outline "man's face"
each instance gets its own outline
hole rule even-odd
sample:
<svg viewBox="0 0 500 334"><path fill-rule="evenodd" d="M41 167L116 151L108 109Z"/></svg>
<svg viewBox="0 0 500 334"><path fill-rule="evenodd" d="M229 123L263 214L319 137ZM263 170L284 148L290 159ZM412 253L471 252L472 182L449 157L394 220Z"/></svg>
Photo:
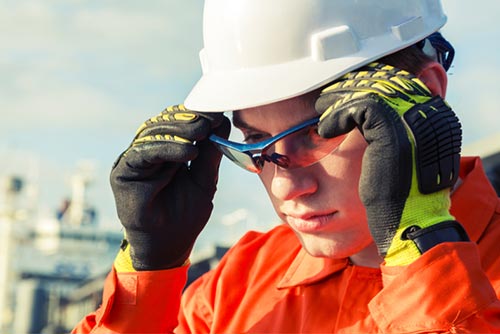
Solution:
<svg viewBox="0 0 500 334"><path fill-rule="evenodd" d="M372 243L366 220L365 211L358 195L358 184L361 168L362 156L367 144L358 129L350 132L338 148L315 164L300 169L284 169L272 163L266 163L262 171L259 175L280 218L292 228L306 250L313 256L336 258L345 258L357 253ZM234 112L233 118L245 137L266 139L302 122L317 116L312 99L300 97L267 105Z"/></svg>

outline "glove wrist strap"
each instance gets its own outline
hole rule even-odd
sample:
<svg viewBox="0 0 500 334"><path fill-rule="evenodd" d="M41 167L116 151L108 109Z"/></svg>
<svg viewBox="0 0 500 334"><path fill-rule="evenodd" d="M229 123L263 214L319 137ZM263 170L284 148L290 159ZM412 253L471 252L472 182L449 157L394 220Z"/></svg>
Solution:
<svg viewBox="0 0 500 334"><path fill-rule="evenodd" d="M459 222L455 221L445 221L423 229L417 226L412 226L408 228L403 232L402 239L408 240L412 240L415 244L420 252L422 254L438 244L446 242L451 242L470 241L470 240L465 230Z"/></svg>

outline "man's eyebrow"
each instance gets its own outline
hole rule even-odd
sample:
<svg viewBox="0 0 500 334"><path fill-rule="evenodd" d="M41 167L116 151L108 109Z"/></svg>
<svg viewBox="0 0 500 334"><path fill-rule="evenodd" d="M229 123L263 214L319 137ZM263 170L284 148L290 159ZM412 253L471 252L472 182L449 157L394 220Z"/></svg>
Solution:
<svg viewBox="0 0 500 334"><path fill-rule="evenodd" d="M232 121L234 126L239 129L252 130L256 131L259 130L250 125L241 119L237 113L233 113L232 117Z"/></svg>

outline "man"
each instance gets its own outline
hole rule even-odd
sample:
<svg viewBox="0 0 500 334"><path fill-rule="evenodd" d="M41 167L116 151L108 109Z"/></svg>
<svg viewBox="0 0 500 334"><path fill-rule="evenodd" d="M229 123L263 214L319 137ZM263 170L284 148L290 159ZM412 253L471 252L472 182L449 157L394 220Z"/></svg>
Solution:
<svg viewBox="0 0 500 334"><path fill-rule="evenodd" d="M206 0L204 29L205 49L200 53L204 74L183 105L170 107L141 125L131 145L117 161L110 176L120 220L125 228L125 239L105 285L102 308L86 317L73 331L79 333L177 332L181 333L300 332L396 333L415 332L500 332L500 256L496 243L500 235L500 203L483 173L479 159L463 158L459 169L461 132L458 120L444 99L447 81L445 68L450 66L453 48L436 32L446 21L438 1L363 0L354 2L338 0ZM180 301L193 244L210 216L218 175L221 152L243 168L258 173L283 224L265 234L249 232L226 255L217 268L189 286ZM229 122L220 111L232 111L233 124L243 133L246 145L228 142Z"/></svg>

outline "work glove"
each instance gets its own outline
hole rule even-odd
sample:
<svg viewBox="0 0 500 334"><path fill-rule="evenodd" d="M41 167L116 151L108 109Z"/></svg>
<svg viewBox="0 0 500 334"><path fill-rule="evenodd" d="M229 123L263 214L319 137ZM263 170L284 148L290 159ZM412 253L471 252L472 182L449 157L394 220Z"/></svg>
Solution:
<svg viewBox="0 0 500 334"><path fill-rule="evenodd" d="M114 264L117 272L158 270L182 266L188 259L196 238L207 223L213 207L212 200L216 190L221 153L207 140L208 135L213 132L225 138L229 135L230 125L229 120L220 113L198 113L188 110L182 105L168 107L158 115L144 122L139 128L133 141L129 147L116 161L111 173L110 180L115 199L118 216L124 228L125 237Z"/></svg>
<svg viewBox="0 0 500 334"><path fill-rule="evenodd" d="M389 266L406 265L412 262L428 249L441 242L468 240L465 231L449 212L450 202L450 189L458 179L461 142L461 126L453 111L440 96L433 97L427 87L418 79L409 73L387 65L373 63L356 72L349 73L322 91L316 102L316 110L321 114L318 131L321 136L328 138L344 134L356 128L360 130L368 144L363 157L359 188L359 196L366 210L369 229L381 255Z"/></svg>

